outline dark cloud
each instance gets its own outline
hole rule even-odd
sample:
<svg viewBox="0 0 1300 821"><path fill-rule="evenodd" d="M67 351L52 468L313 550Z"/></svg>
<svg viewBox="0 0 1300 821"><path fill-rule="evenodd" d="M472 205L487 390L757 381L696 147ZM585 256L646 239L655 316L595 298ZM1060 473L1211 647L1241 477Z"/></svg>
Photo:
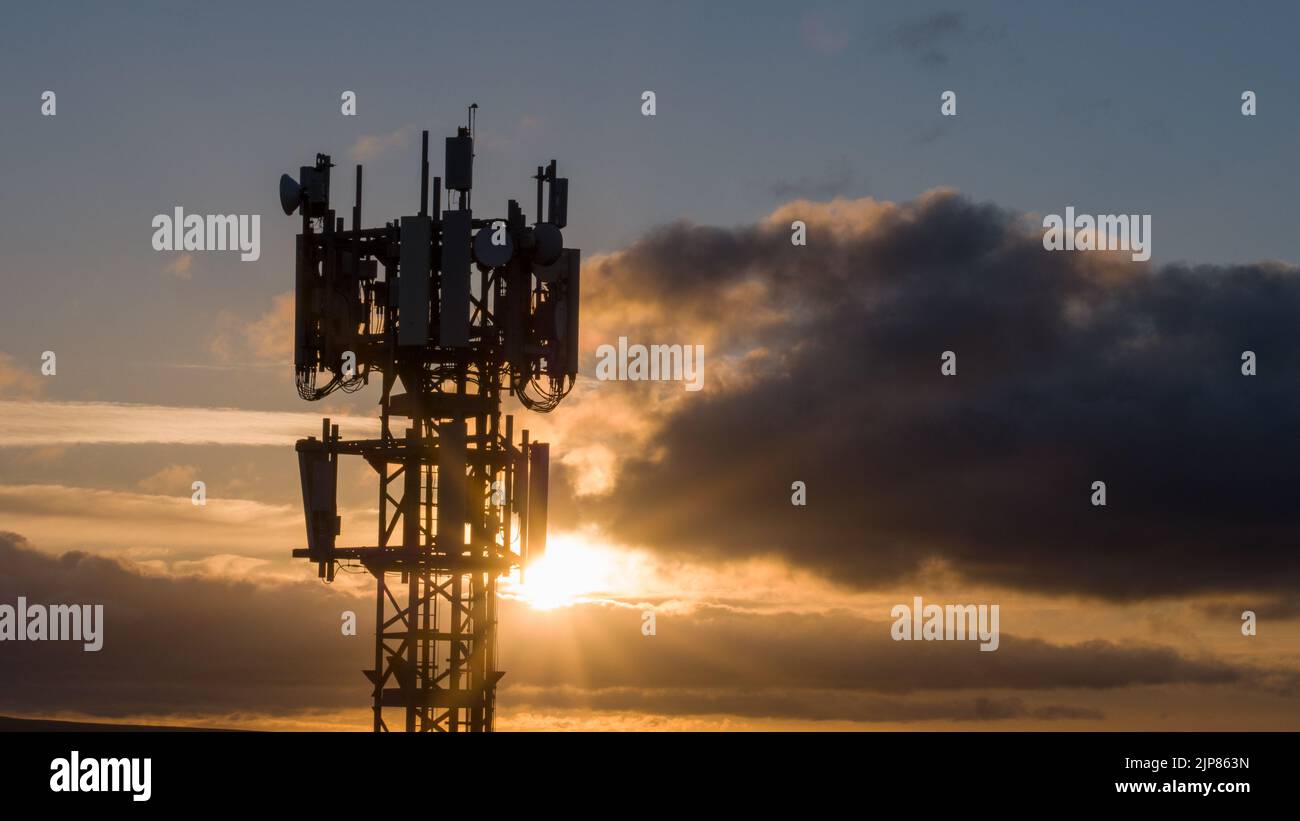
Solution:
<svg viewBox="0 0 1300 821"><path fill-rule="evenodd" d="M756 615L709 607L687 615L660 614L658 636L643 637L639 609L591 605L539 612L508 599L502 602L503 704L563 707L585 702L590 708L670 714L707 714L876 721L1096 718L1084 706L1037 702L1039 691L1102 690L1147 685L1217 685L1284 692L1294 687L1294 674L1185 658L1166 647L1123 647L1100 641L1065 647L1003 633L1000 650L983 654L974 642L893 642L886 622L867 621L847 613ZM71 712L104 717L239 714L291 716L364 707L369 689L359 670L369 666L372 628L360 600L322 589L320 584L256 586L209 579L140 576L112 560L73 553L53 557L32 550L11 535L0 536L0 602L13 603L20 594L33 603L100 603L105 607L104 647L94 654L70 642L6 642L0 651L0 713L32 715ZM340 612L357 611L359 636L340 636Z"/></svg>
<svg viewBox="0 0 1300 821"><path fill-rule="evenodd" d="M688 614L660 613L654 637L640 635L641 612L612 606L572 608L503 618L503 653L509 684L502 689L502 705L513 710L550 708L640 712L664 715L730 714L751 717L882 722L1024 720L1098 720L1105 717L1091 705L1072 703L1086 692L1109 692L1108 702L1122 703L1124 690L1200 685L1249 698L1253 695L1294 696L1298 679L1293 671L1230 665L1213 659L1184 657L1171 648L1154 645L1123 645L1097 640L1064 645L1004 633L997 652L981 652L974 642L893 642L888 623L847 614L746 613L707 607Z"/></svg>
<svg viewBox="0 0 1300 821"><path fill-rule="evenodd" d="M946 49L952 38L965 32L967 28L964 14L953 11L938 11L926 17L901 23L889 31L886 41L888 45L899 49L927 67L939 67L947 65L950 59Z"/></svg>
<svg viewBox="0 0 1300 821"><path fill-rule="evenodd" d="M732 229L676 224L658 230L593 270L593 312L621 300L659 307L679 338L698 328L723 329L724 341L707 351L705 389L675 406L651 452L623 464L616 492L603 502L560 507L560 517L597 519L622 541L716 559L774 554L855 587L882 586L907 577L929 559L943 559L969 578L1039 590L1131 598L1209 591L1294 591L1300 583L1300 449L1293 424L1300 406L1300 345L1296 345L1300 274L1278 265L1148 267L1118 256L1044 251L1039 234L1008 211L940 191L903 206L790 206L765 224ZM742 282L761 287L761 307L785 313L779 323L750 321L755 312L718 307L718 297ZM746 381L723 387L714 376L726 357L760 349L768 353L745 364ZM809 223L808 247L791 246L789 220L802 215ZM940 354L951 349L958 356L958 376L940 376ZM1259 376L1242 376L1240 356L1247 349L1259 355ZM794 480L808 483L808 507L788 503ZM1091 483L1107 482L1108 506L1090 505Z"/></svg>
<svg viewBox="0 0 1300 821"><path fill-rule="evenodd" d="M1040 691L1070 689L1104 690L1136 686L1180 684L1235 685L1288 693L1295 686L1286 672L1234 666L1211 659L1188 659L1171 648L1155 645L1127 646L1099 640L1063 645L1015 635L1004 612L1000 648L984 653L974 641L893 641L888 620L868 620L846 613L812 614L785 613L755 614L706 607L686 615L660 614L653 638L640 635L641 611L615 607L529 612L526 619L502 621L510 638L503 655L513 683L545 687L573 686L589 690L617 688L700 690L704 689L837 690L894 695L997 689Z"/></svg>
<svg viewBox="0 0 1300 821"><path fill-rule="evenodd" d="M911 142L916 145L929 145L936 142L949 134L950 130L946 122L940 121L925 125L915 130L911 137Z"/></svg>
<svg viewBox="0 0 1300 821"><path fill-rule="evenodd" d="M341 611L357 610L361 637L370 629L356 599L323 591L318 584L258 586L198 578L153 577L136 574L115 561L75 552L53 557L30 549L14 534L0 534L0 603L13 605L19 596L38 604L100 604L104 605L103 649L86 653L78 642L5 642L0 648L0 711L25 713L73 711L102 716L152 715L249 711L291 713L315 707L359 706L367 688L360 672L373 645L366 638L341 636Z"/></svg>
<svg viewBox="0 0 1300 821"><path fill-rule="evenodd" d="M777 180L767 185L766 190L775 199L784 201L796 198L805 198L819 200L832 199L861 189L861 184L855 171L847 158L841 157L833 162L827 163L822 173L794 178Z"/></svg>
<svg viewBox="0 0 1300 821"><path fill-rule="evenodd" d="M754 718L794 718L819 721L897 722L904 723L931 721L979 722L1018 719L1063 720L1104 720L1104 713L1094 709L1055 704L1035 707L1016 697L985 697L931 700L879 696L843 690L744 690L645 690L629 688L598 690L584 690L568 687L544 688L523 687L509 690L502 703L514 709L576 709L606 711L638 711L661 715L736 715Z"/></svg>
<svg viewBox="0 0 1300 821"><path fill-rule="evenodd" d="M1208 618L1236 621L1240 620L1242 613L1248 611L1254 612L1258 618L1267 621L1300 619L1300 595L1293 594L1262 597L1254 597L1252 601L1244 598L1233 600L1217 600L1202 602L1197 605L1197 611Z"/></svg>

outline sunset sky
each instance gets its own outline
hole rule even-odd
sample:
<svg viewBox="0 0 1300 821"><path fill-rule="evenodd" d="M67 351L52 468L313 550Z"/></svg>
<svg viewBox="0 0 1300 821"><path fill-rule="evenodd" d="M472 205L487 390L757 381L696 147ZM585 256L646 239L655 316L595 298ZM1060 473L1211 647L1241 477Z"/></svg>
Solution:
<svg viewBox="0 0 1300 821"><path fill-rule="evenodd" d="M373 579L345 574L329 587L289 552L305 542L295 443L332 416L349 438L374 434L378 387L307 404L294 391L292 356L294 238L301 224L278 209L276 180L324 152L335 157L334 206L352 202L352 163L365 163L367 224L381 224L418 208L420 129L437 145L479 104L474 203L532 202L534 168L553 157L571 181L566 244L583 249L582 374L572 395L549 416L507 408L552 450L550 551L527 581L502 584L498 729L1300 729L1300 231L1295 230L1300 90L1295 81L1295 9L1259 7L1250 17L1173 4L750 3L313 4L39 4L13 11L1 36L0 359L0 599L105 603L105 649L95 654L56 644L0 644L0 715L279 729L369 729ZM1153 215L1152 261L1106 252L1049 253L1041 245L1041 218L1065 210ZM619 339L705 346L705 386L594 380L595 348ZM150 220L179 206L191 213L261 214L261 256L154 251ZM927 602L999 604L1002 644L892 641L890 609L918 595ZM374 539L375 474L356 459L339 476L344 542ZM361 616L359 636L339 635L342 610ZM958 116L940 116L940 93L957 92ZM940 376L941 352L958 353L958 376ZM792 220L808 224L808 246L790 244ZM1089 504L1093 481L1108 483L1107 507ZM57 116L40 116L42 91L57 92ZM356 91L358 116L340 115L342 91ZM1240 115L1245 89L1258 94L1258 117ZM192 481L207 483L208 505L190 504ZM793 481L807 483L807 506L790 505ZM657 93L657 115L641 116L642 91ZM1257 353L1258 376L1241 375L1244 350ZM41 352L57 353L57 375L41 375ZM1242 611L1258 614L1258 635L1242 635ZM657 635L641 635L642 612L653 609Z"/></svg>

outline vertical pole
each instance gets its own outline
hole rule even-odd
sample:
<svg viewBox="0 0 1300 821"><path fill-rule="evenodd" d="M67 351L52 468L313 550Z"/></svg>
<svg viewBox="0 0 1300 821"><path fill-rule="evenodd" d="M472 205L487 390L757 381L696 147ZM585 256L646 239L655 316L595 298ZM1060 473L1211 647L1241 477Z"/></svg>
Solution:
<svg viewBox="0 0 1300 821"><path fill-rule="evenodd" d="M463 605L462 592L463 572L458 568L453 570L451 604L449 677L449 687L452 704L448 729L452 732L459 732L460 707L456 705L460 695L461 659L461 630Z"/></svg>
<svg viewBox="0 0 1300 821"><path fill-rule="evenodd" d="M518 508L520 519L520 557L521 567L526 567L528 559L528 545L529 523L528 519L529 499L528 475L529 467L529 431L525 428L522 432L521 447L521 465L519 469L522 473L519 484L521 491Z"/></svg>
<svg viewBox="0 0 1300 821"><path fill-rule="evenodd" d="M420 194L421 200L419 216L424 217L428 215L429 181L428 138L428 130L422 131L422 152L421 185Z"/></svg>
<svg viewBox="0 0 1300 821"><path fill-rule="evenodd" d="M470 679L470 685L474 693L474 698L471 719L473 732L482 732L484 713L483 709L486 679L483 673L486 656L483 610L486 594L485 579L491 574L477 571L473 575L472 606L473 610L472 619L474 641Z"/></svg>
<svg viewBox="0 0 1300 821"><path fill-rule="evenodd" d="M358 164L355 170L355 199L352 216L352 229L354 233L360 231L361 219L362 197L362 183L363 177L362 166ZM359 247L360 238L359 233L354 236L354 263L359 261L357 255L357 251Z"/></svg>
<svg viewBox="0 0 1300 821"><path fill-rule="evenodd" d="M406 654L406 674L403 689L406 702L406 731L413 732L415 728L417 680L416 682L417 660L416 656L419 573L417 569L420 531L419 525L420 477L421 470L419 421L415 419L415 425L407 430L407 448L404 477L403 509L403 546L406 557L407 604L404 621L406 634L404 646Z"/></svg>
<svg viewBox="0 0 1300 821"><path fill-rule="evenodd" d="M535 223L539 223L543 222L543 181L545 177L543 166L538 166L536 177L537 182L536 189L536 206Z"/></svg>
<svg viewBox="0 0 1300 821"><path fill-rule="evenodd" d="M485 675L490 679L495 677L496 665L496 647L497 626L496 615L497 597L497 578L495 573L490 573L488 578L487 597L485 604L486 618L483 630L485 649ZM484 694L484 704L485 710L483 731L493 731L495 698L495 685L490 680Z"/></svg>
<svg viewBox="0 0 1300 821"><path fill-rule="evenodd" d="M377 580L376 592L375 637L374 685L373 732L379 733L383 727L382 716L382 702L384 682L383 675L385 666L383 633L384 623L385 574L381 567L375 573Z"/></svg>
<svg viewBox="0 0 1300 821"><path fill-rule="evenodd" d="M503 529L504 535L503 544L504 552L509 553L512 541L512 509L514 505L514 461L511 457L511 451L513 447L513 415L507 415L505 426L504 489L502 496L504 502L503 509ZM521 562L520 567L520 584L524 583L525 572Z"/></svg>

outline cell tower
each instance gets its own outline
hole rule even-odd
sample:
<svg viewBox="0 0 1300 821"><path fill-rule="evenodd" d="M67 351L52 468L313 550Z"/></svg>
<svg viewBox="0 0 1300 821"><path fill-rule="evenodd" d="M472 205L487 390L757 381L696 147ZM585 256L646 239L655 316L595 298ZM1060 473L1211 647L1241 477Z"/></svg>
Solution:
<svg viewBox="0 0 1300 821"><path fill-rule="evenodd" d="M372 686L374 731L492 731L496 685L504 674L497 669L497 584L500 577L538 557L545 551L549 448L522 431L516 444L513 416L501 414L502 392L517 396L525 408L548 413L567 395L577 376L580 251L563 247L569 180L556 176L556 161L536 168L536 221L529 226L516 200L509 201L505 218L475 218L471 209L476 104L469 109L468 124L446 140L445 177L433 177L433 212L429 208L428 131L423 132L420 209L378 228L361 228L362 166L356 166L356 192L349 231L329 205L331 158L319 153L314 164L280 180L280 198L285 214L301 211L302 227L296 246L295 364L298 393L315 401L338 389L354 393L378 373L382 381L379 439L343 440L327 417L320 435L297 442L308 544L292 554L317 564L320 577L332 581L339 566L360 566L376 577L374 669L364 671ZM378 530L374 546L338 547L337 466L340 455L359 455L378 473Z"/></svg>

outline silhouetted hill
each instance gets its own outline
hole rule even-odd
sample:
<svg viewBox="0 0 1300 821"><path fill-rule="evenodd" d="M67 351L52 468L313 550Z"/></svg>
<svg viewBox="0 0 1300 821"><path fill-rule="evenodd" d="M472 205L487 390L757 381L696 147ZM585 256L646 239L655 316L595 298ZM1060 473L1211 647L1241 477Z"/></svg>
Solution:
<svg viewBox="0 0 1300 821"><path fill-rule="evenodd" d="M0 732L237 732L232 730L152 725L116 724L15 718L0 716Z"/></svg>

